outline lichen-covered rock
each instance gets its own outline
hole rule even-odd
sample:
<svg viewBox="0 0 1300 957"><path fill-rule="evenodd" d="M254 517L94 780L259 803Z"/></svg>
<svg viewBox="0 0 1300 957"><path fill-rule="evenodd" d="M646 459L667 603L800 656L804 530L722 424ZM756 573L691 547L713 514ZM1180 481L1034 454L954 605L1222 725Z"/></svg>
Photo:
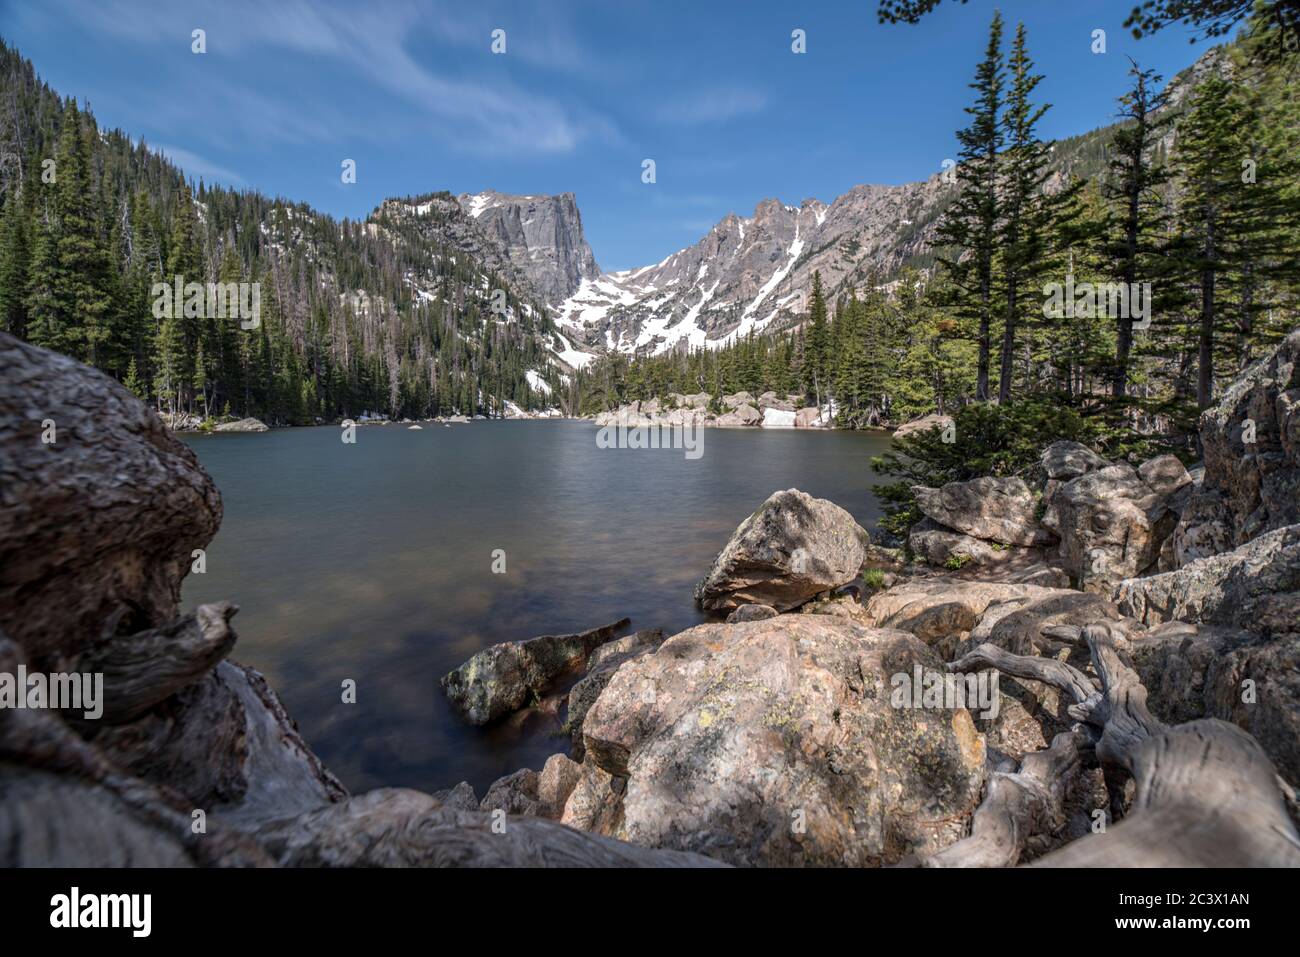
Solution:
<svg viewBox="0 0 1300 957"><path fill-rule="evenodd" d="M1040 464L1048 479L1066 481L1107 466L1109 462L1081 443L1067 440L1061 440L1052 443L1044 449L1040 457Z"/></svg>
<svg viewBox="0 0 1300 957"><path fill-rule="evenodd" d="M1300 328L1290 333L1269 356L1253 366L1231 385L1217 404L1203 413L1199 427L1205 465L1204 490L1221 494L1231 525L1232 545L1239 545L1265 532L1285 526L1300 524Z"/></svg>
<svg viewBox="0 0 1300 957"><path fill-rule="evenodd" d="M698 626L668 639L659 649L622 667L588 714L584 732L587 751L583 783L576 787L564 820L574 820L574 797L587 802L583 817L602 831L643 846L696 851L734 864L872 866L897 862L908 854L936 850L959 838L979 798L985 774L985 747L968 711L895 707L891 701L895 675L912 676L914 667L940 669L939 659L911 635L866 627L845 619L815 615L783 615L763 622Z"/></svg>
<svg viewBox="0 0 1300 957"><path fill-rule="evenodd" d="M706 578L695 588L695 598L706 610L729 613L745 603L767 604L781 612L794 608L820 593L851 582L859 576L869 536L844 509L826 500L814 498L794 488L775 493L741 524L716 559Z"/></svg>
<svg viewBox="0 0 1300 957"><path fill-rule="evenodd" d="M986 476L966 481L950 482L938 489L916 486L912 489L918 507L922 513L943 527L983 540L1009 545L1032 546L1049 544L1055 540L1051 533L1040 525L1036 516L1037 499L1020 477L990 477Z"/></svg>
<svg viewBox="0 0 1300 957"><path fill-rule="evenodd" d="M647 629L609 642L595 649L588 658L586 674L569 690L565 726L572 740L574 757L580 761L582 754L582 728L585 715L614 674L625 662L659 647L666 638L662 629Z"/></svg>
<svg viewBox="0 0 1300 957"><path fill-rule="evenodd" d="M472 724L484 725L518 710L547 691L557 679L580 669L594 649L612 639L630 623L627 618L617 622L577 634L541 636L524 641L499 643L476 654L458 668L441 678L441 685L450 703Z"/></svg>
<svg viewBox="0 0 1300 957"><path fill-rule="evenodd" d="M780 613L769 605L757 603L743 604L730 613L726 619L727 623L736 623L762 620L775 617Z"/></svg>
<svg viewBox="0 0 1300 957"><path fill-rule="evenodd" d="M1270 636L1281 636L1300 633L1300 524L1268 532L1229 552L1198 559L1174 571L1148 577L1127 579L1118 583L1112 596L1122 613L1150 625L1174 620L1231 626Z"/></svg>
<svg viewBox="0 0 1300 957"><path fill-rule="evenodd" d="M1088 472L1061 485L1052 495L1044 521L1060 536L1060 558L1082 589L1107 593L1117 581L1145 573L1155 565L1165 539L1172 533L1179 516L1170 503L1176 491L1189 483L1170 476L1167 461L1151 471L1161 490L1146 484L1138 470L1121 463Z"/></svg>
<svg viewBox="0 0 1300 957"><path fill-rule="evenodd" d="M915 556L936 567L995 566L1014 561L1021 562L1039 560L1045 555L1043 549L1008 545L990 541L952 530L927 517L911 527L908 534L908 549Z"/></svg>
<svg viewBox="0 0 1300 957"><path fill-rule="evenodd" d="M1234 540L1233 520L1222 493L1201 488L1191 493L1171 537L1172 567L1162 570L1175 570L1199 558L1212 556L1232 549Z"/></svg>

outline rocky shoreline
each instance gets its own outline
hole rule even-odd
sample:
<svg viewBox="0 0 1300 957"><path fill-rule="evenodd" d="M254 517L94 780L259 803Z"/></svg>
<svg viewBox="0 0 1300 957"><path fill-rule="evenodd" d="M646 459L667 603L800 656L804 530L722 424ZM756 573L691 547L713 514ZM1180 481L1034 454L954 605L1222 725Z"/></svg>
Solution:
<svg viewBox="0 0 1300 957"><path fill-rule="evenodd" d="M743 391L721 396L716 405L708 393L691 394L671 393L664 399L637 400L592 417L597 425L630 428L672 428L695 427L746 428L833 428L833 407L803 406L803 396L794 393L783 397L769 391L757 397Z"/></svg>
<svg viewBox="0 0 1300 957"><path fill-rule="evenodd" d="M0 671L94 671L104 676L106 711L98 722L51 710L0 710L0 864L90 866L886 866L1300 866L1295 790L1300 773L1300 330L1202 416L1203 467L1188 470L1170 456L1138 464L1110 462L1071 442L1048 445L1034 474L916 490L924 518L901 551L881 547L840 507L793 489L773 493L734 533L696 588L695 599L721 619L671 636L622 620L574 635L547 636L486 648L442 680L444 692L466 720L483 725L538 707L565 717L566 744L538 770L522 769L495 782L481 799L466 782L433 794L393 787L352 796L312 752L261 675L228 659L237 642L231 602L180 609L180 581L221 524L221 497L191 451L118 383L71 360L0 334ZM696 412L695 408L636 408L651 423ZM57 423L57 442L42 442L44 421ZM958 689L988 697L943 700Z"/></svg>

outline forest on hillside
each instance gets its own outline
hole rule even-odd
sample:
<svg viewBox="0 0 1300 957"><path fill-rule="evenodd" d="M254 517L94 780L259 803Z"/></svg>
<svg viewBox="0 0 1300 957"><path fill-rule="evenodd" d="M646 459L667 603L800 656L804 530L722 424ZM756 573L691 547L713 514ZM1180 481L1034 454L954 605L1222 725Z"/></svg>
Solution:
<svg viewBox="0 0 1300 957"><path fill-rule="evenodd" d="M546 395L529 386L527 371L549 369L548 343L554 328L543 306L511 287L511 282L383 208L365 222L333 219L298 203L189 181L167 158L119 130L101 130L88 106L61 97L40 80L31 63L0 39L0 328L32 343L62 352L109 374L164 412L203 418L257 416L272 424L309 424L373 410L387 415L501 414L509 401L526 410L551 405ZM171 285L178 275L187 283L258 283L261 315L249 328L207 309L157 309L155 284ZM492 309L500 289L508 322Z"/></svg>

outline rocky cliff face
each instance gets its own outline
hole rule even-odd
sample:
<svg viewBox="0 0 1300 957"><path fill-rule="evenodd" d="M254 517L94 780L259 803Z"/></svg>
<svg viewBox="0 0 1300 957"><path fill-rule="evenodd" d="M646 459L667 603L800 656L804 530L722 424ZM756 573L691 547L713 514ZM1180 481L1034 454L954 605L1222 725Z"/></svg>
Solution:
<svg viewBox="0 0 1300 957"><path fill-rule="evenodd" d="M465 212L529 281L546 302L556 305L574 292L584 280L598 276L601 272L583 233L581 218L574 194L516 196L489 191L476 194L464 194L457 198Z"/></svg>

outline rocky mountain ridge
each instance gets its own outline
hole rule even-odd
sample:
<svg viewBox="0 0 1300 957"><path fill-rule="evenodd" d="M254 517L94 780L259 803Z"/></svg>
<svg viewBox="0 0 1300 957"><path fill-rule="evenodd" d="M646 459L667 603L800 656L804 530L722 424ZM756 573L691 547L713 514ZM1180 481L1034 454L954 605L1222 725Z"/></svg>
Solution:
<svg viewBox="0 0 1300 957"><path fill-rule="evenodd" d="M723 346L748 333L777 330L806 314L814 272L820 272L828 297L888 283L908 264L925 270L934 264L934 231L956 188L952 177L939 170L924 180L897 185L857 185L828 203L810 197L795 207L773 197L760 201L746 218L730 212L699 241L650 265L612 272L600 272L583 234L575 196L511 196L490 191L458 197L465 212L478 222L551 307L569 348L563 358L570 365L587 363L592 355L609 351L656 354L675 349ZM1104 164L1103 144L1114 128L1107 126L1052 144L1053 184L1060 185L1075 176L1094 176ZM1213 48L1169 81L1169 109L1179 109L1191 87L1210 71L1227 68L1221 48ZM1171 129L1163 145L1170 149L1174 135Z"/></svg>

